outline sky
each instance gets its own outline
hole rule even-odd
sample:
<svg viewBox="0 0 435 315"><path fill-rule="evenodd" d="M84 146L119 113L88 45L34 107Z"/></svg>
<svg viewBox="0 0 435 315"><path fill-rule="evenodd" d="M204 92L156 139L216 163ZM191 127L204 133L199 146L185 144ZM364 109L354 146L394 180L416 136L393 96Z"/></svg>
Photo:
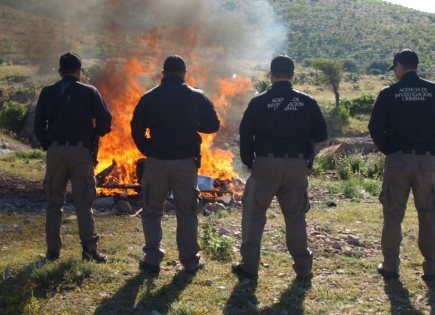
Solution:
<svg viewBox="0 0 435 315"><path fill-rule="evenodd" d="M422 11L426 12L435 13L435 1L433 0L385 0L385 1L411 8Z"/></svg>

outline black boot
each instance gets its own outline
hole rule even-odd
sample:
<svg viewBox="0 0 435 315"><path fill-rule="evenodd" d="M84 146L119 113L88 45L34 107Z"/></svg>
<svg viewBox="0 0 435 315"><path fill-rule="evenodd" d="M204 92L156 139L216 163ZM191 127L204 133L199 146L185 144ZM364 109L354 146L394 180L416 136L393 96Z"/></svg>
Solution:
<svg viewBox="0 0 435 315"><path fill-rule="evenodd" d="M60 253L56 251L51 251L47 250L45 258L50 261L54 261L58 259L60 255Z"/></svg>
<svg viewBox="0 0 435 315"><path fill-rule="evenodd" d="M101 253L96 250L93 250L83 249L82 255L82 259L86 261L90 261L92 260L96 262L97 263L105 263L107 260L107 256Z"/></svg>
<svg viewBox="0 0 435 315"><path fill-rule="evenodd" d="M139 263L139 269L143 272L149 275L154 276L158 276L160 272L160 266L158 265L152 265L146 262L145 259L146 258L142 258Z"/></svg>

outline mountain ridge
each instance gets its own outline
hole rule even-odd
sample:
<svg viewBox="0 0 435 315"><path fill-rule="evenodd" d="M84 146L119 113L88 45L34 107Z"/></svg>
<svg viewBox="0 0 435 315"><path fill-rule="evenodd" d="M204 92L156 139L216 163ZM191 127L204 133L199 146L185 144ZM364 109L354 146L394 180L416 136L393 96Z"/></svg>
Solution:
<svg viewBox="0 0 435 315"><path fill-rule="evenodd" d="M404 48L414 49L420 56L420 73L427 77L432 77L435 72L435 14L423 12L380 0L268 0L279 18L279 22L286 26L287 45L279 52L288 54L298 63L309 65L312 59L319 58L337 59L354 65L352 71L383 72L396 52ZM48 4L57 2L53 0L30 1L10 0L3 0L0 6L0 18L9 28L2 27L0 37L6 39L0 49L1 55L12 51L5 51L6 43L13 48L12 53L17 52L20 39L30 40L26 30L34 30L33 24L27 28L20 25L20 20L30 18L40 31L47 28L51 33L53 28L60 27L64 21L55 14L58 7L47 9ZM104 42L104 36L99 37L98 33L80 29L74 35L67 29L66 34L72 39L64 45L61 38L57 38L58 45L43 44L36 47L61 47L72 42L79 47L84 47L98 58L99 46ZM223 5L236 6L247 0L226 0ZM81 11L75 6L76 13Z"/></svg>

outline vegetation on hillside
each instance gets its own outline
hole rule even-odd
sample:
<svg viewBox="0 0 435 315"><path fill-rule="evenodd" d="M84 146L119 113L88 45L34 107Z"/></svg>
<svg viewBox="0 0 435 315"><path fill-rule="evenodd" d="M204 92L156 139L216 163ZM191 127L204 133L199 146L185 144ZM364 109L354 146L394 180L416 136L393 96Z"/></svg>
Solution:
<svg viewBox="0 0 435 315"><path fill-rule="evenodd" d="M425 13L395 5L379 0L299 0L295 1L283 0L270 0L277 12L288 26L288 45L287 52L299 62L308 61L313 58L334 58L353 62L359 71L369 71L375 69L384 72L387 65L391 64L394 53L404 48L412 48L420 55L421 63L420 72L433 79L433 74L435 70L435 14Z"/></svg>
<svg viewBox="0 0 435 315"><path fill-rule="evenodd" d="M435 22L435 14L426 13L391 4L381 0L268 0L288 30L288 47L283 49L299 63L306 62L316 58L341 59L347 71L364 71L377 74L384 71L391 62L394 53L403 48L413 48L421 55L421 73L431 78L434 72ZM83 29L79 27L70 28L57 18L56 9L57 2L52 0L39 1L5 0L0 7L0 39L2 43L0 53L7 57L18 53L23 54L37 62L46 54L78 47L88 55L98 57L108 44L104 42L107 34L97 35L94 29ZM246 0L226 0L223 5L230 10ZM79 7L70 5L72 12L62 13L71 15L79 13Z"/></svg>

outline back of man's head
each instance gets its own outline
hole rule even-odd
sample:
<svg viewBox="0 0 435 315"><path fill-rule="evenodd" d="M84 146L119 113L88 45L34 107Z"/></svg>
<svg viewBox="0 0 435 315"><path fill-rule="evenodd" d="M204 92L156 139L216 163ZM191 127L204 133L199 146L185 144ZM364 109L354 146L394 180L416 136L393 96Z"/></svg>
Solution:
<svg viewBox="0 0 435 315"><path fill-rule="evenodd" d="M174 55L167 57L164 63L163 67L163 71L165 74L174 73L179 73L181 74L186 72L187 70L186 64L182 57L177 55Z"/></svg>
<svg viewBox="0 0 435 315"><path fill-rule="evenodd" d="M273 76L280 77L292 77L294 73L294 63L291 58L285 55L281 55L276 57L271 61L270 71Z"/></svg>
<svg viewBox="0 0 435 315"><path fill-rule="evenodd" d="M67 52L60 57L59 62L59 72L62 74L72 74L76 72L81 69L82 65L81 59L79 55L74 53L68 52Z"/></svg>
<svg viewBox="0 0 435 315"><path fill-rule="evenodd" d="M388 69L393 70L395 65L399 62L405 69L416 70L418 66L419 60L418 56L413 50L409 49L405 49L395 54L393 61L393 65Z"/></svg>

